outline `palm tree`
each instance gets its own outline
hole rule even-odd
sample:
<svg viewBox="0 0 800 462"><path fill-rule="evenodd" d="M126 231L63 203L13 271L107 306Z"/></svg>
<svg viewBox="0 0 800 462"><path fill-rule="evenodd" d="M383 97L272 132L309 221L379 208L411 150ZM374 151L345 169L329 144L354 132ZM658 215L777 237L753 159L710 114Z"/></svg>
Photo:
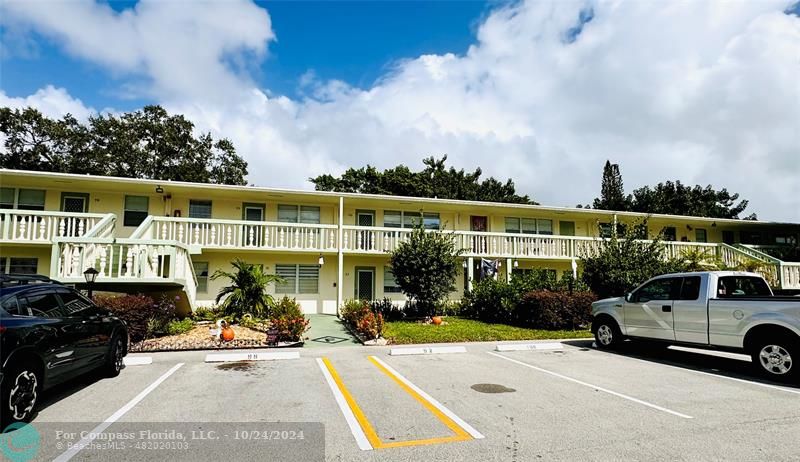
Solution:
<svg viewBox="0 0 800 462"><path fill-rule="evenodd" d="M227 315L239 320L246 312L257 317L268 317L274 304L274 299L267 291L267 284L272 283L284 282L282 278L276 275L265 273L262 266L250 264L240 259L231 262L235 272L217 270L210 279L227 278L231 283L220 290L215 300Z"/></svg>

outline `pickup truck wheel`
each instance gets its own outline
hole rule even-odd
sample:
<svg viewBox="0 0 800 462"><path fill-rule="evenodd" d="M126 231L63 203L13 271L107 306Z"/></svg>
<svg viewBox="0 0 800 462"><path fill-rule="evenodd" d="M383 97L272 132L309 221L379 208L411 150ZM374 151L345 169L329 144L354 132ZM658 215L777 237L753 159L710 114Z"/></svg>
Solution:
<svg viewBox="0 0 800 462"><path fill-rule="evenodd" d="M797 342L790 339L776 338L775 339L767 340L761 342L755 347L751 353L752 361L759 369L762 374L772 379L784 381L788 381L800 376L800 347Z"/></svg>
<svg viewBox="0 0 800 462"><path fill-rule="evenodd" d="M595 342L598 349L611 349L616 347L622 342L622 335L615 321L603 318L597 321L594 328L595 334Z"/></svg>
<svg viewBox="0 0 800 462"><path fill-rule="evenodd" d="M4 374L2 389L2 410L1 415L3 428L10 424L18 422L29 422L34 412L41 389L41 376L37 369L21 364L11 368L8 374Z"/></svg>

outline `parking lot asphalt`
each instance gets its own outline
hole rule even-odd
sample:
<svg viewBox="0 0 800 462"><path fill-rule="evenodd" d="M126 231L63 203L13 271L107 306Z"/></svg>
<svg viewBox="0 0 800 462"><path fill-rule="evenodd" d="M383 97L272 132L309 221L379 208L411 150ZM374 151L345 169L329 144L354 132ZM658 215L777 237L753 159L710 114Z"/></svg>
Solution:
<svg viewBox="0 0 800 462"><path fill-rule="evenodd" d="M800 460L800 387L764 381L750 373L748 360L737 355L709 355L698 350L654 348L631 344L616 352L597 351L590 341L565 341L561 350L496 352L496 342L465 344L467 353L390 356L390 347L363 347L299 349L300 358L272 361L205 363L206 352L155 353L152 364L126 367L118 378L108 379L85 378L49 391L33 425L61 422L78 431L96 429L119 431L138 422L195 424L199 428L205 422L318 422L324 429L324 460L386 460L390 461L471 460L523 461L536 460ZM227 441L226 452L231 460L263 460L263 447L250 441ZM108 460L110 452L99 453L86 449L66 455L51 451L41 454L41 459ZM181 459L175 453L161 452L158 459ZM115 459L133 459L132 453L120 453ZM284 460L303 460L289 453ZM140 452L137 460L148 459Z"/></svg>

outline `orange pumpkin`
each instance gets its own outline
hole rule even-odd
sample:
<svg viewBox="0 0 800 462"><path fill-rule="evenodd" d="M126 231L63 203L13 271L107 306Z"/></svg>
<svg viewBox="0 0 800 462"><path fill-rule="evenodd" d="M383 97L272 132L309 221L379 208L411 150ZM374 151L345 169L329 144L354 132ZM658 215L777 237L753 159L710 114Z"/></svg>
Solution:
<svg viewBox="0 0 800 462"><path fill-rule="evenodd" d="M235 335L234 330L229 326L227 326L222 329L220 336L221 340L228 342L233 340Z"/></svg>
<svg viewBox="0 0 800 462"><path fill-rule="evenodd" d="M431 319L431 320L433 324L438 326L441 325L442 321L442 318L438 316L433 316Z"/></svg>

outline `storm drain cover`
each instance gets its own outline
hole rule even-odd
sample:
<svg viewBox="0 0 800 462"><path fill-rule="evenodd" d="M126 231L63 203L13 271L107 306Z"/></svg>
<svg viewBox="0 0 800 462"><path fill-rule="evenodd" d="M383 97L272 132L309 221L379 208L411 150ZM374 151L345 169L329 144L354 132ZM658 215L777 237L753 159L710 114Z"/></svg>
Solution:
<svg viewBox="0 0 800 462"><path fill-rule="evenodd" d="M349 340L346 338L344 338L332 336L324 336L322 337L316 338L311 340L311 341L316 342L332 344L339 343Z"/></svg>
<svg viewBox="0 0 800 462"><path fill-rule="evenodd" d="M513 388L509 388L499 384L483 383L471 385L471 389L483 393L509 393L517 391Z"/></svg>

